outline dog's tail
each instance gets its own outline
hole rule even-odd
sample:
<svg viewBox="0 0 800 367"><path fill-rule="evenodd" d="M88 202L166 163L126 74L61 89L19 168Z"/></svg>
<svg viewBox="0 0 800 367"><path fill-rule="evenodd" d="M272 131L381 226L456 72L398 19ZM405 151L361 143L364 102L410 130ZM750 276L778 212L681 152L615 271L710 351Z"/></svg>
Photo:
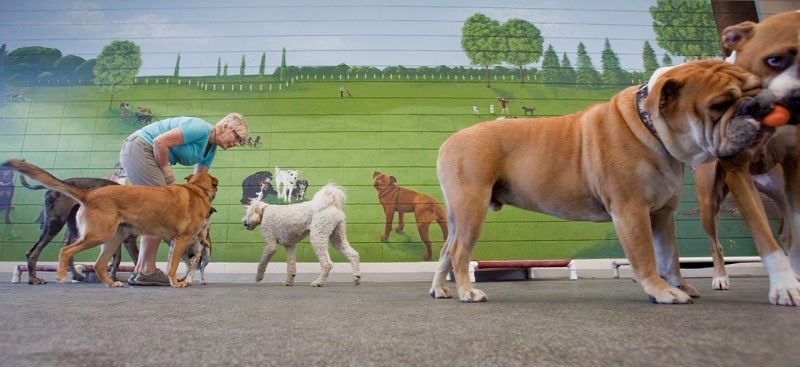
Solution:
<svg viewBox="0 0 800 367"><path fill-rule="evenodd" d="M321 188L313 197L312 201L315 212L331 207L335 207L341 210L346 199L346 195L343 188L332 183L329 183Z"/></svg>
<svg viewBox="0 0 800 367"><path fill-rule="evenodd" d="M12 159L2 164L3 166L8 167L22 174L38 181L46 188L55 190L63 193L71 197L82 204L85 202L85 196L87 191L68 184L65 182L58 179L49 173L39 167L27 162L23 160Z"/></svg>
<svg viewBox="0 0 800 367"><path fill-rule="evenodd" d="M20 175L20 181L23 186L31 190L40 190L48 188L43 185L32 185L26 180L24 175Z"/></svg>

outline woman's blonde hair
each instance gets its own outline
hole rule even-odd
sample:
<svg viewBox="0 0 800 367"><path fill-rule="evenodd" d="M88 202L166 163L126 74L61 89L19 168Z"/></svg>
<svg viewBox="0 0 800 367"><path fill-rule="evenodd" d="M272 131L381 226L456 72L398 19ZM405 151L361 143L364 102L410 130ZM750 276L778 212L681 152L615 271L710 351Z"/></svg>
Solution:
<svg viewBox="0 0 800 367"><path fill-rule="evenodd" d="M230 129L234 130L243 141L249 138L249 129L246 122L244 118L241 114L237 113L230 113L227 115L216 124L216 127L220 127L224 124L228 125Z"/></svg>

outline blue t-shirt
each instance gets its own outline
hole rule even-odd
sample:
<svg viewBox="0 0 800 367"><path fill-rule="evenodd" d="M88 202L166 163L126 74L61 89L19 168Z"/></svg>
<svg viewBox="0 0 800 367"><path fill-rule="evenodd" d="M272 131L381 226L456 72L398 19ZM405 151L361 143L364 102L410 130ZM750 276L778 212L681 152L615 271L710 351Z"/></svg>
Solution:
<svg viewBox="0 0 800 367"><path fill-rule="evenodd" d="M213 143L207 153L206 150L213 126L207 122L199 118L182 116L158 121L138 130L137 134L142 137L152 145L155 138L162 134L175 128L180 128L183 138L183 143L182 145L169 148L169 162L172 166L177 163L182 165L189 166L200 164L207 167L210 167L215 155L217 145Z"/></svg>

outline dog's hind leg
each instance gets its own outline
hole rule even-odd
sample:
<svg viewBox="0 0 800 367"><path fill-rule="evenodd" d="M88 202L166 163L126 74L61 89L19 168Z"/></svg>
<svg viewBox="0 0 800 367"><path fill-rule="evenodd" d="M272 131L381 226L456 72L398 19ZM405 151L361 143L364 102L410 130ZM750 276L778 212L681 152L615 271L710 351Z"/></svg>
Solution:
<svg viewBox="0 0 800 367"><path fill-rule="evenodd" d="M429 232L430 222L423 222L417 221L417 228L421 239L425 247L425 251L422 257L422 261L429 261L432 257L432 245L429 236Z"/></svg>
<svg viewBox="0 0 800 367"><path fill-rule="evenodd" d="M353 280L355 285L359 285L361 280L360 261L360 257L357 251L352 248L346 238L346 224L343 219L338 226L334 230L330 237L330 241L333 247L344 256L346 257L351 264L353 271Z"/></svg>
<svg viewBox="0 0 800 367"><path fill-rule="evenodd" d="M316 287L322 287L326 281L333 267L333 263L328 252L328 247L329 233L322 233L318 227L316 232L314 226L312 225L310 238L310 242L316 256L320 262L321 272L318 278L311 282L309 286Z"/></svg>
<svg viewBox="0 0 800 367"><path fill-rule="evenodd" d="M405 224L404 221L404 213L402 212L398 212L398 224L396 228L395 226L395 232L399 233L402 232L403 232Z"/></svg>
<svg viewBox="0 0 800 367"><path fill-rule="evenodd" d="M296 275L296 258L297 246L296 245L286 246L287 256L287 276L284 282L284 286L293 286Z"/></svg>
<svg viewBox="0 0 800 367"><path fill-rule="evenodd" d="M68 245L74 242L79 237L78 230L76 227L76 217L75 217L78 207L74 207L69 214L69 216L66 222L67 228L67 232L65 236L65 245ZM81 282L85 281L85 275L76 271L74 264L74 259L70 258L68 265L68 270L72 275L73 281L77 282Z"/></svg>
<svg viewBox="0 0 800 367"><path fill-rule="evenodd" d="M123 284L109 276L107 272L107 265L113 256L119 258L121 255L121 248L120 248L124 235L118 231L114 235L111 239L107 240L101 247L101 251L95 264L95 271L98 278L108 287L123 287ZM114 273L111 274L115 277Z"/></svg>
<svg viewBox="0 0 800 367"><path fill-rule="evenodd" d="M61 230L66 222L60 218L47 218L42 225L42 231L38 240L28 252L26 255L29 275L28 283L34 285L42 285L47 283L45 280L37 276L36 267L39 256L43 250Z"/></svg>
<svg viewBox="0 0 800 367"><path fill-rule="evenodd" d="M269 262L277 250L278 243L271 239L266 241L265 242L265 247L257 269L256 278L255 277L256 282L261 282L263 279L265 271Z"/></svg>

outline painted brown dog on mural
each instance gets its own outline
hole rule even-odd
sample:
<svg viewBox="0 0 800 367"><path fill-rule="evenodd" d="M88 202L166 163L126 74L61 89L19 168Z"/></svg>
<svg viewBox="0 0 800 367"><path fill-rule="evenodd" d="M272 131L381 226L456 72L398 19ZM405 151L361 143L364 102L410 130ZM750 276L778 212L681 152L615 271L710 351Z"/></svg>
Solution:
<svg viewBox="0 0 800 367"><path fill-rule="evenodd" d="M383 208L385 215L385 229L381 237L381 241L387 241L392 228L394 213L398 212L398 224L394 231L401 232L404 228L404 213L414 213L420 237L426 248L422 260L426 261L432 258L432 247L429 235L430 224L435 220L439 225L443 234L443 239L447 240L447 222L444 209L438 204L434 198L428 195L404 188L398 186L396 178L380 172L376 171L373 174L373 185L378 194L378 198Z"/></svg>

